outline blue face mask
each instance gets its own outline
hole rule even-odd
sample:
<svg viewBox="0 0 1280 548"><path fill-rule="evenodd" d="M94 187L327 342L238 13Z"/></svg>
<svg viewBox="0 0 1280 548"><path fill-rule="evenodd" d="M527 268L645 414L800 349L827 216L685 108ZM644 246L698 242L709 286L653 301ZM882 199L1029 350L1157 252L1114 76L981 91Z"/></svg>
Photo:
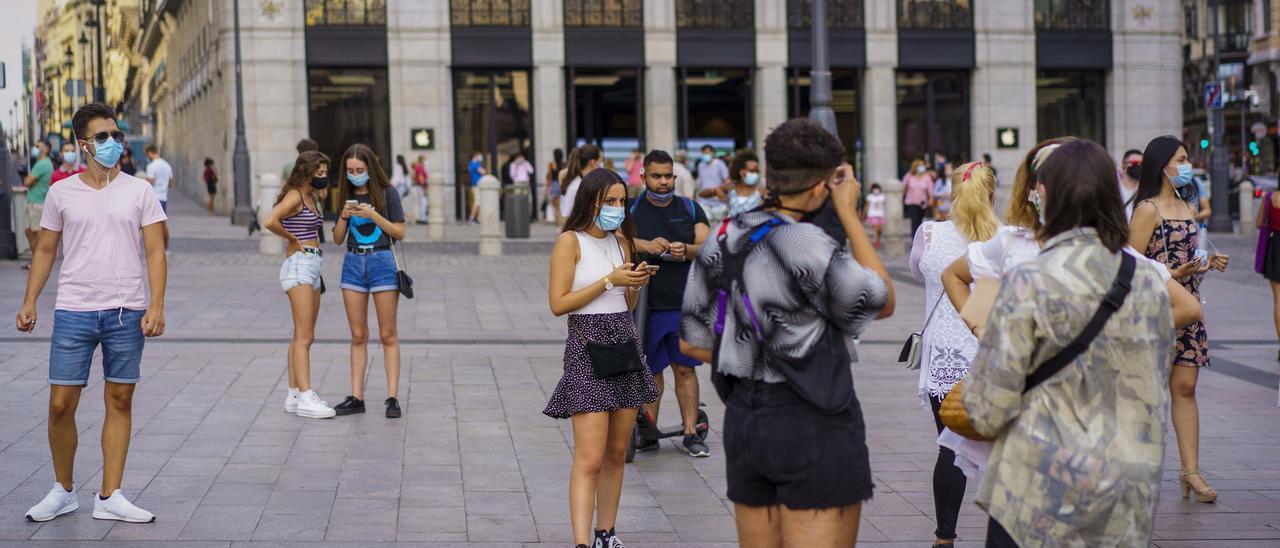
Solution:
<svg viewBox="0 0 1280 548"><path fill-rule="evenodd" d="M1175 188L1182 188L1194 182L1194 173L1191 164L1187 163L1182 163L1177 166L1177 174L1169 179Z"/></svg>
<svg viewBox="0 0 1280 548"><path fill-rule="evenodd" d="M38 157L40 154L40 150L38 146L32 146L30 152L30 156L34 158L34 157Z"/></svg>
<svg viewBox="0 0 1280 548"><path fill-rule="evenodd" d="M671 202L674 197L674 190L666 193L661 193L650 191L646 191L645 194L652 202L658 205L666 205Z"/></svg>
<svg viewBox="0 0 1280 548"><path fill-rule="evenodd" d="M94 161L103 167L109 169L115 166L118 162L124 151L123 144L113 139L109 138L103 143L95 143L95 152L93 156Z"/></svg>
<svg viewBox="0 0 1280 548"><path fill-rule="evenodd" d="M710 162L714 159L713 158L712 154L703 154L701 157L703 162Z"/></svg>
<svg viewBox="0 0 1280 548"><path fill-rule="evenodd" d="M749 186L756 186L759 182L759 173L752 172L747 174L744 178L743 183Z"/></svg>
<svg viewBox="0 0 1280 548"><path fill-rule="evenodd" d="M75 164L78 160L78 154L73 151L69 152L63 152L62 155L63 162L66 164Z"/></svg>
<svg viewBox="0 0 1280 548"><path fill-rule="evenodd" d="M596 217L595 222L600 229L607 232L611 232L618 229L625 218L625 212L624 208L617 206L602 206L599 213Z"/></svg>
<svg viewBox="0 0 1280 548"><path fill-rule="evenodd" d="M347 179L356 187L364 187L367 183L369 179L369 175L367 172L358 175L354 175L350 173L347 174Z"/></svg>

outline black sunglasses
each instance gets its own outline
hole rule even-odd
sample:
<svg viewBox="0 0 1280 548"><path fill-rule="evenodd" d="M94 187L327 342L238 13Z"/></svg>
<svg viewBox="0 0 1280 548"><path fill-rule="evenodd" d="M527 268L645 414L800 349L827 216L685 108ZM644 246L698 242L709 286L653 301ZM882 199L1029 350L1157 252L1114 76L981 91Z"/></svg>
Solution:
<svg viewBox="0 0 1280 548"><path fill-rule="evenodd" d="M106 132L100 132L92 136L92 139L98 144L102 144L106 142L108 138L113 139L119 143L123 143L125 139L125 136L123 132L119 131Z"/></svg>

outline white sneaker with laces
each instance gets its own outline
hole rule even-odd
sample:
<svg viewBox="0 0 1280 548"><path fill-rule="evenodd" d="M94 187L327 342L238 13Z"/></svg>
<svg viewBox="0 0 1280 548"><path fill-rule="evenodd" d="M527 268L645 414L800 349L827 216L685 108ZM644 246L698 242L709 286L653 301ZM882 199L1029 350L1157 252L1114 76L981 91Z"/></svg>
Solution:
<svg viewBox="0 0 1280 548"><path fill-rule="evenodd" d="M150 512L136 506L126 499L118 488L111 495L108 499L104 500L95 495L95 505L92 518L102 520L113 520L134 523L150 523L156 521L156 516Z"/></svg>
<svg viewBox="0 0 1280 548"><path fill-rule="evenodd" d="M311 389L299 395L297 404L296 413L299 417L324 419L336 416L336 411L329 406Z"/></svg>
<svg viewBox="0 0 1280 548"><path fill-rule="evenodd" d="M285 401L284 408L285 412L290 413L296 413L297 409L299 396L300 392L296 389L290 388ZM320 400L321 404L325 406L331 407L325 400Z"/></svg>
<svg viewBox="0 0 1280 548"><path fill-rule="evenodd" d="M43 522L51 520L61 515L69 513L78 509L77 494L74 485L70 492L66 491L59 483L55 482L54 486L46 496L37 504L28 510L26 517L29 521L38 522Z"/></svg>

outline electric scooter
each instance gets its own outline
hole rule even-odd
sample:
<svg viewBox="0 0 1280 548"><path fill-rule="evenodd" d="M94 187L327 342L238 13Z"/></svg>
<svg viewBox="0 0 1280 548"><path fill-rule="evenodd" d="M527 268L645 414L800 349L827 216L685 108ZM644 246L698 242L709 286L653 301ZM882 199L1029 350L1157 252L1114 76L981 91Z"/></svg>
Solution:
<svg viewBox="0 0 1280 548"><path fill-rule="evenodd" d="M647 442L651 443L662 439L683 436L683 425L678 424L674 428L667 430L658 427L654 419L643 407L637 415L636 424L626 450L625 459L627 463L632 463L638 447ZM641 289L635 313L637 333L642 344L646 341L645 334L648 313L647 306L648 286ZM695 433L701 441L705 441L709 432L709 420L704 408L705 404L700 401L695 424Z"/></svg>

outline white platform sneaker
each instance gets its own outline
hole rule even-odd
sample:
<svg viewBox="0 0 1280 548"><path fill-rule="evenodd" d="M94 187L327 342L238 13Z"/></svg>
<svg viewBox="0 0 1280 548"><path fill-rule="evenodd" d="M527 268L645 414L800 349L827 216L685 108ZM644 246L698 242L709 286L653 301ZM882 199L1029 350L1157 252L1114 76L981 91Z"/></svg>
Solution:
<svg viewBox="0 0 1280 548"><path fill-rule="evenodd" d="M95 503L92 518L102 520L113 520L134 523L150 523L156 521L156 516L150 512L136 506L126 499L118 488L111 495L108 499L104 500L95 495Z"/></svg>
<svg viewBox="0 0 1280 548"><path fill-rule="evenodd" d="M300 417L324 419L331 418L336 415L336 411L325 403L312 389L299 394L296 410L296 414Z"/></svg>
<svg viewBox="0 0 1280 548"><path fill-rule="evenodd" d="M50 492L37 504L28 510L26 517L29 521L42 522L51 520L61 515L69 513L78 509L77 493L74 487L69 493L56 481Z"/></svg>
<svg viewBox="0 0 1280 548"><path fill-rule="evenodd" d="M297 411L298 403L300 392L294 388L290 388L287 394L284 406L285 413L296 413ZM321 404L328 407L332 407L325 401L321 399Z"/></svg>

